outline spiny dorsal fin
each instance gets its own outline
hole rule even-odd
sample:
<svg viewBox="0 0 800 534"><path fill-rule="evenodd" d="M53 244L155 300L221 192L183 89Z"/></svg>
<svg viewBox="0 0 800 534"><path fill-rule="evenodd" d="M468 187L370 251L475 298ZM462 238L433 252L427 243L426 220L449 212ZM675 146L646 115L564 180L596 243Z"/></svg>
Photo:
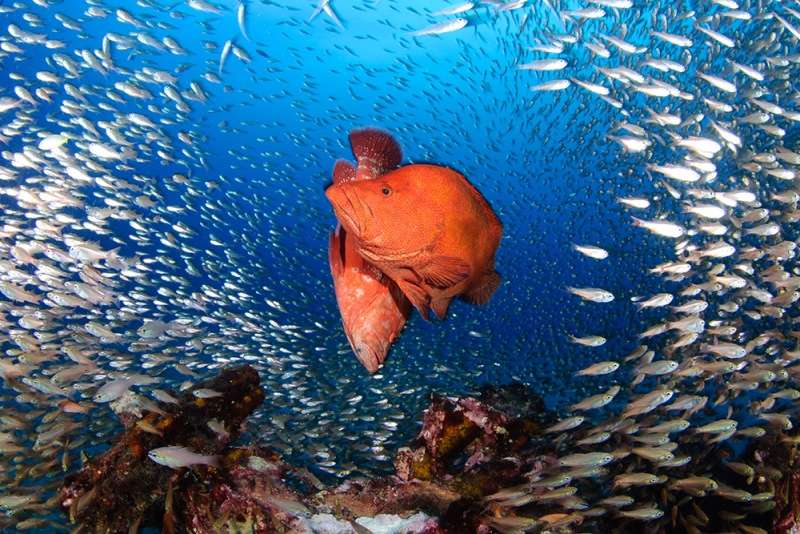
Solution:
<svg viewBox="0 0 800 534"><path fill-rule="evenodd" d="M402 151L399 144L389 133L373 128L353 130L349 135L352 151L357 160L360 171L372 178L382 175L398 166L402 159Z"/></svg>
<svg viewBox="0 0 800 534"><path fill-rule="evenodd" d="M356 175L356 170L352 163L345 160L336 160L333 171L333 183L334 185L351 181L355 179Z"/></svg>

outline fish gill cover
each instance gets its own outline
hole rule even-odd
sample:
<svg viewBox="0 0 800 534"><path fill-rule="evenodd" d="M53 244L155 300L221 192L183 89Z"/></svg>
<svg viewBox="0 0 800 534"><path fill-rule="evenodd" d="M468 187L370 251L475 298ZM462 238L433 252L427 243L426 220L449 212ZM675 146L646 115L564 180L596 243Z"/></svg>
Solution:
<svg viewBox="0 0 800 534"><path fill-rule="evenodd" d="M109 403L164 397L223 366L248 362L259 371L267 397L246 427L250 435L330 478L389 471L393 452L417 431L415 422L430 393L466 394L487 383L523 382L544 396L550 409L563 411L566 450L604 418L668 418L683 414L708 440L736 436L736 426L704 426L733 418L742 426L790 427L794 401L796 269L797 71L800 16L795 3L744 0L658 1L631 0L475 2L353 1L28 1L0 3L0 143L2 343L0 405L0 505L8 528L54 529L53 488L82 458L103 451L119 429ZM406 163L433 162L457 169L483 193L505 226L496 262L504 282L485 307L454 303L446 321L427 323L413 316L380 373L369 376L354 357L342 331L327 263L327 238L335 220L323 193L336 158L349 157L348 132L364 126L379 126L399 139ZM645 506L630 516L650 520L659 515ZM669 477L669 463L650 467ZM664 408L680 399L680 412ZM600 442L592 452L613 450Z"/></svg>

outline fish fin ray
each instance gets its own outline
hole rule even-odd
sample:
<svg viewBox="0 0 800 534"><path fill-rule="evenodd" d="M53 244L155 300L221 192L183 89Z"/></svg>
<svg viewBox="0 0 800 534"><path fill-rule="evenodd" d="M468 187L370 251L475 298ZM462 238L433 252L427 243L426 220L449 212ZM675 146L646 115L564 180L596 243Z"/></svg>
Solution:
<svg viewBox="0 0 800 534"><path fill-rule="evenodd" d="M399 166L402 159L402 151L399 144L389 133L373 128L365 128L351 131L349 137L353 153L357 159L359 168L366 169L370 178L378 177Z"/></svg>
<svg viewBox="0 0 800 534"><path fill-rule="evenodd" d="M452 298L443 298L432 301L431 306L438 319L443 320L445 317Z"/></svg>
<svg viewBox="0 0 800 534"><path fill-rule="evenodd" d="M356 170L352 163L345 160L340 159L335 162L333 173L333 183L334 185L355 180L356 176Z"/></svg>
<svg viewBox="0 0 800 534"><path fill-rule="evenodd" d="M462 299L472 304L479 305L486 304L501 283L501 276L495 271L491 271L483 275L476 285L467 292L462 295Z"/></svg>
<svg viewBox="0 0 800 534"><path fill-rule="evenodd" d="M444 289L451 287L463 281L469 277L470 273L470 268L468 264L459 258L450 256L439 256L434 258L429 262L419 272L425 282L431 286Z"/></svg>
<svg viewBox="0 0 800 534"><path fill-rule="evenodd" d="M422 287L413 281L405 280L398 280L397 283L399 289L411 303L416 308L427 322L429 319L429 315L430 297Z"/></svg>

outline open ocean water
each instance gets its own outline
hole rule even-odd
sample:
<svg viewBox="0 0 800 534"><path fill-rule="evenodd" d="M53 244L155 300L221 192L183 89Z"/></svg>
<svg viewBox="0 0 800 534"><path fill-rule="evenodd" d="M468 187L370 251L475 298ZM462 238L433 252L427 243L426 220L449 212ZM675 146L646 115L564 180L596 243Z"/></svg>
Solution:
<svg viewBox="0 0 800 534"><path fill-rule="evenodd" d="M744 344L766 331L781 330L789 352L795 300L775 306L741 292L768 289L773 300L798 286L772 286L763 271L778 262L794 278L794 255L736 272L748 285L679 296L688 285L713 282L715 261L733 275L743 248L765 248L796 239L794 204L770 197L793 189L800 156L754 157L800 150L797 145L796 84L799 21L796 3L760 1L562 1L476 2L461 13L433 15L450 6L445 1L331 0L319 14L316 1L8 0L0 3L0 283L0 344L0 480L7 490L47 500L63 475L61 457L68 448L67 471L80 467L80 451L99 453L122 428L107 402L92 401L100 386L134 375L130 390L143 396L213 375L220 367L249 362L260 372L267 400L248 421L244 439L258 439L328 481L391 471L394 451L412 438L431 393L465 395L485 384L524 383L543 396L549 408L568 416L570 404L619 384L623 389L611 407L623 406L636 373L630 365L603 377L580 377L576 372L598 361L621 361L642 343L639 334L656 323L684 318L666 306L640 311L630 299L670 292L676 305L698 298L710 301L696 316L737 326L729 341ZM324 193L336 158L352 159L347 133L368 125L392 133L403 149L403 164L429 162L455 168L482 192L505 227L496 262L503 284L483 307L454 301L446 320L426 322L415 311L378 374L370 376L353 355L341 326L327 259L328 235L337 222ZM662 349L683 333L679 328L651 341L659 356L681 362L718 337L703 333L681 351ZM740 232L730 219L741 221L758 200L774 210L761 221L778 225L777 233ZM713 235L685 208L710 202L725 208L726 231ZM683 234L670 238L632 226L633 216L679 224ZM13 502L3 504L9 533L17 522L46 512ZM604 288L616 297L609 303L586 302L565 288ZM736 246L736 254L685 259L719 240ZM678 257L693 271L663 276L649 271ZM421 36L413 33L461 17L462 29ZM598 261L573 250L574 244L603 247L609 258ZM604 336L606 344L590 348L570 341L570 336ZM753 203L713 195L715 191L751 191ZM663 164L693 170L672 178L655 168ZM691 44L674 45L652 32L686 36ZM645 140L644 150L627 150L619 138ZM633 209L619 198L649 199L648 209ZM67 413L59 405L70 399L89 413ZM561 79L570 86L548 91L534 86ZM650 376L636 393L649 391L663 378ZM717 305L736 300L737 311L720 311ZM713 125L742 137L739 146ZM699 146L691 137L713 140L718 146ZM733 65L749 66L764 74L756 77ZM567 65L534 63L561 57ZM768 111L753 99L780 107ZM67 522L56 510L48 518Z"/></svg>

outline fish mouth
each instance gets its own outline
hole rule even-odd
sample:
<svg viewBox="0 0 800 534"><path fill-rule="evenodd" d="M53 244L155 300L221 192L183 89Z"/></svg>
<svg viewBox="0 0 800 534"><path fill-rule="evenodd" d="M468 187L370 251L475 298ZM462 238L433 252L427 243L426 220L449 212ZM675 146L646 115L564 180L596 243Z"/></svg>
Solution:
<svg viewBox="0 0 800 534"><path fill-rule="evenodd" d="M347 335L352 349L360 363L371 373L376 373L385 360L388 352L388 346L384 343L374 340L371 344L369 339L365 339L357 334Z"/></svg>

